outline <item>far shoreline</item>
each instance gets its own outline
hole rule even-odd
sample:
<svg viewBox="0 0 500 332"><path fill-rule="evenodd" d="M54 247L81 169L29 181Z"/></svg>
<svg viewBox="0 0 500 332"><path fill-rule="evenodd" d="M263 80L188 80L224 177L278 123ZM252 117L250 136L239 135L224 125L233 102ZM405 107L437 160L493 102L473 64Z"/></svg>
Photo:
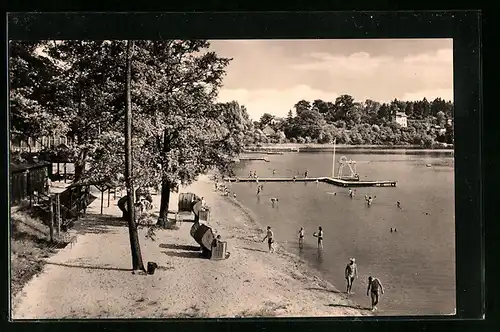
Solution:
<svg viewBox="0 0 500 332"><path fill-rule="evenodd" d="M335 149L370 150L402 150L411 151L434 152L454 152L454 147L446 148L439 147L433 148L428 148L417 145L368 145L336 144ZM334 148L334 144L326 144L312 143L308 144L294 143L278 143L274 144L262 144L259 146L251 146L245 147L245 150L274 149L283 149L298 148L302 151L313 150L329 150Z"/></svg>

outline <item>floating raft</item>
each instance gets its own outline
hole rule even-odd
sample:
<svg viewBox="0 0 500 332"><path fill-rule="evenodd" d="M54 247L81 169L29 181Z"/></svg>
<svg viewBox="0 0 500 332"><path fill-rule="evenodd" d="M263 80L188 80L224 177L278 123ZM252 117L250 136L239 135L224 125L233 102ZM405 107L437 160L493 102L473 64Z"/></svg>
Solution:
<svg viewBox="0 0 500 332"><path fill-rule="evenodd" d="M256 178L243 177L241 178L224 178L224 181L229 182L256 182L257 179L260 182L322 182L331 184L342 187L396 187L397 181L348 181L340 179L328 177L308 178L301 177L293 178L282 178L278 177L260 178L256 179Z"/></svg>

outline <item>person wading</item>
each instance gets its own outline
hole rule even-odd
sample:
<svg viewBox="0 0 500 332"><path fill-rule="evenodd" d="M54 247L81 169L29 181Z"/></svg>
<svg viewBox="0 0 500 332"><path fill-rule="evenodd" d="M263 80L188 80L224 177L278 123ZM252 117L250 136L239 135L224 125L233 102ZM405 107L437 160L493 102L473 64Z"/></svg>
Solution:
<svg viewBox="0 0 500 332"><path fill-rule="evenodd" d="M301 227L298 234L299 234L299 248L302 249L303 247L305 232L303 227Z"/></svg>
<svg viewBox="0 0 500 332"><path fill-rule="evenodd" d="M350 262L347 265L345 269L345 277L347 281L347 286L346 293L349 294L353 294L351 293L353 282L358 277L357 266L355 262L355 258L350 258Z"/></svg>
<svg viewBox="0 0 500 332"><path fill-rule="evenodd" d="M374 278L371 276L369 276L368 281L367 296L368 296L370 292L371 298L371 310L373 311L377 310L376 304L377 305L379 301L379 299L381 294L384 294L384 290L382 285L379 279L378 278Z"/></svg>
<svg viewBox="0 0 500 332"><path fill-rule="evenodd" d="M324 234L321 226L320 225L318 232L319 233L313 233L313 237L314 236L318 238L318 249L323 249L323 236Z"/></svg>

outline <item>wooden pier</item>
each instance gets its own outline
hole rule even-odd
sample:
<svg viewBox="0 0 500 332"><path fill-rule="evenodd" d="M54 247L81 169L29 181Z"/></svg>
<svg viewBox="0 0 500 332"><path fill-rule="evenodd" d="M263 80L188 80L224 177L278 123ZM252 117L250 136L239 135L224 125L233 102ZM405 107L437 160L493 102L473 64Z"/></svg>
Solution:
<svg viewBox="0 0 500 332"><path fill-rule="evenodd" d="M241 157L237 158L241 161L243 160L250 161L262 161L269 162L269 159L264 157Z"/></svg>
<svg viewBox="0 0 500 332"><path fill-rule="evenodd" d="M242 177L240 178L224 178L224 181L229 182L256 182L257 180L260 182L320 182L327 183L342 187L396 187L397 181L382 181L378 180L374 181L348 181L340 179L328 177L324 177L308 178L301 177L293 178L289 177L285 178L279 177L257 178Z"/></svg>

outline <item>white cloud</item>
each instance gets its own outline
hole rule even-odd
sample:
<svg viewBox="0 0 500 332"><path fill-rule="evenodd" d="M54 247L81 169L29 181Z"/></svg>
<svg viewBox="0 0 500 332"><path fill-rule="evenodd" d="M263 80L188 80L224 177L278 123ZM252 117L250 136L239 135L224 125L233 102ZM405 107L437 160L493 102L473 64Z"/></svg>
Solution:
<svg viewBox="0 0 500 332"><path fill-rule="evenodd" d="M348 56L334 56L327 53L313 52L307 55L315 60L311 62L292 65L292 68L298 70L315 70L328 71L334 74L340 75L345 74L367 75L372 73L377 69L387 63L391 63L394 59L391 57L371 57L369 53L363 52L354 53Z"/></svg>
<svg viewBox="0 0 500 332"><path fill-rule="evenodd" d="M427 53L408 56L403 59L403 63L416 64L432 65L441 64L447 64L449 65L453 63L453 49L441 49L432 54Z"/></svg>
<svg viewBox="0 0 500 332"><path fill-rule="evenodd" d="M412 101L421 100L425 97L427 100L431 101L438 97L447 101L454 101L453 94L453 89L437 89L433 90L425 90L414 92L405 93L397 99L408 101Z"/></svg>
<svg viewBox="0 0 500 332"><path fill-rule="evenodd" d="M221 89L219 93L218 101L225 102L236 100L241 105L245 105L252 120L258 120L263 113L269 113L281 117L286 116L289 110L299 101L303 99L311 102L316 99L333 100L339 95L337 93L313 89L305 85L298 85L288 89L263 89L257 90L235 89Z"/></svg>

